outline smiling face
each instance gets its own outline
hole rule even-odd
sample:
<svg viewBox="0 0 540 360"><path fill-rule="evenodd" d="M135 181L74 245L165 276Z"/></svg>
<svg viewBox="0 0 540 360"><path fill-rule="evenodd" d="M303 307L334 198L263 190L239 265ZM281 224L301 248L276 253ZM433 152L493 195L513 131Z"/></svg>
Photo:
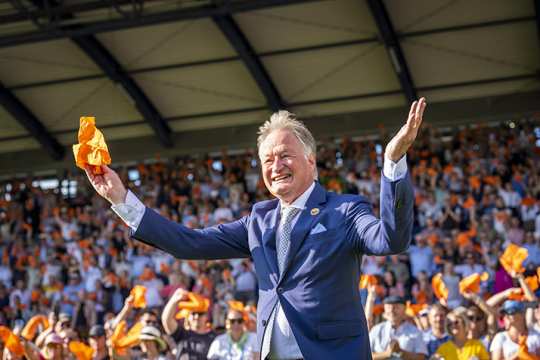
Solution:
<svg viewBox="0 0 540 360"><path fill-rule="evenodd" d="M261 145L259 151L262 167L262 173L265 184L270 193L287 204L291 203L303 193L313 183L315 171L315 159L314 155L306 155L303 145L291 131L286 129L282 129L271 132Z"/></svg>

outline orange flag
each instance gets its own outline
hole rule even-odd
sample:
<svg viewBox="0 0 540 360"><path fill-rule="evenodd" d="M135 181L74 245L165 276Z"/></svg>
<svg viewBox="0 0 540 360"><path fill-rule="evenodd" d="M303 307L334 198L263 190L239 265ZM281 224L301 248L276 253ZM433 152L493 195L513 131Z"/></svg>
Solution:
<svg viewBox="0 0 540 360"><path fill-rule="evenodd" d="M499 259L502 265L508 273L516 272L521 273L525 271L524 267L522 266L523 262L528 256L528 249L524 248L511 243L506 249L503 254Z"/></svg>
<svg viewBox="0 0 540 360"><path fill-rule="evenodd" d="M127 348L135 346L140 343L140 334L143 327L142 323L138 322L124 335L116 339L116 343L112 345L118 348Z"/></svg>
<svg viewBox="0 0 540 360"><path fill-rule="evenodd" d="M489 275L487 272L481 274L475 273L461 280L459 284L459 290L461 294L468 293L478 293L480 290L480 282L488 281Z"/></svg>
<svg viewBox="0 0 540 360"><path fill-rule="evenodd" d="M532 292L535 292L539 287L538 277L535 275L527 277L524 279L526 283Z"/></svg>
<svg viewBox="0 0 540 360"><path fill-rule="evenodd" d="M448 297L448 290L443 280L442 275L441 273L437 273L432 279L432 285L433 291L435 295L438 299L447 299Z"/></svg>
<svg viewBox="0 0 540 360"><path fill-rule="evenodd" d="M518 342L519 340L519 345L518 350L517 359L524 360L540 360L540 356L538 356L534 354L529 353L529 350L526 342L527 340L527 336L520 336Z"/></svg>
<svg viewBox="0 0 540 360"><path fill-rule="evenodd" d="M0 326L0 338L3 342L6 348L13 354L17 356L23 356L25 352L24 347L21 342L18 336L12 333L10 329L4 326Z"/></svg>
<svg viewBox="0 0 540 360"><path fill-rule="evenodd" d="M35 315L29 320L21 332L21 336L26 339L30 341L35 337L37 331L39 326L41 325L43 331L49 327L49 322L46 316L42 315Z"/></svg>
<svg viewBox="0 0 540 360"><path fill-rule="evenodd" d="M180 319L185 318L192 312L207 312L210 304L210 300L197 293L189 292L188 295L189 301L182 301L178 303L178 307L180 311L176 314L176 319Z"/></svg>
<svg viewBox="0 0 540 360"><path fill-rule="evenodd" d="M407 301L406 304L406 309L405 311L408 316L412 317L416 317L420 311L421 311L428 308L428 305L426 304L413 304L409 301Z"/></svg>
<svg viewBox="0 0 540 360"><path fill-rule="evenodd" d="M376 276L372 275L362 275L360 279L359 286L360 289L364 289L368 287L370 285L377 285L377 280Z"/></svg>
<svg viewBox="0 0 540 360"><path fill-rule="evenodd" d="M94 166L93 171L96 174L102 174L101 165L107 165L111 163L110 155L103 134L95 127L95 117L80 117L80 126L78 134L78 144L73 145L73 151L77 167L84 169L86 164Z"/></svg>
<svg viewBox="0 0 540 360"><path fill-rule="evenodd" d="M135 308L146 308L146 297L145 299L146 291L147 290L144 286L140 285L135 285L132 289L130 293L133 297L134 298L134 302L133 303Z"/></svg>
<svg viewBox="0 0 540 360"><path fill-rule="evenodd" d="M82 342L76 341L71 341L68 346L70 351L71 351L77 360L91 360L93 356L93 349L89 346Z"/></svg>

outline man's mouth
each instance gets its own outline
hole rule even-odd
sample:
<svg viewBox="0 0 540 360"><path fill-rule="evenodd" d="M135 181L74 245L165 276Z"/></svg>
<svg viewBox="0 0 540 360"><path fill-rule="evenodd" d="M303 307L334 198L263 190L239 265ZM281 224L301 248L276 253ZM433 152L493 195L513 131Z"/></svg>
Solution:
<svg viewBox="0 0 540 360"><path fill-rule="evenodd" d="M273 177L272 178L272 182L275 183L279 183L288 181L292 176L290 175L292 174L283 174L285 175L281 175Z"/></svg>

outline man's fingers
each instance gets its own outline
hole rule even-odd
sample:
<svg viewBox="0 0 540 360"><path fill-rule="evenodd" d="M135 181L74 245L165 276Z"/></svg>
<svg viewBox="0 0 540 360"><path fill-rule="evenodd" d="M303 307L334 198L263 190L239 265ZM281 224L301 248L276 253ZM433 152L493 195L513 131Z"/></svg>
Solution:
<svg viewBox="0 0 540 360"><path fill-rule="evenodd" d="M413 117L416 111L417 106L418 102L419 101L414 101L411 106L409 114L408 119L409 120Z"/></svg>

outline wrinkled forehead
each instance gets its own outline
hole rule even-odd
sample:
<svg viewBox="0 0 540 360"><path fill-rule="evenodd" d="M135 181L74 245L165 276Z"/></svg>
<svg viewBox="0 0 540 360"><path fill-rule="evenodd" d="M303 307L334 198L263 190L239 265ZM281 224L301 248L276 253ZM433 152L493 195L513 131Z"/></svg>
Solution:
<svg viewBox="0 0 540 360"><path fill-rule="evenodd" d="M285 129L279 129L281 130L276 130L269 134L266 138L261 144L259 150L259 155L261 158L266 156L270 156L284 151L302 151L303 149L302 144L292 131Z"/></svg>

